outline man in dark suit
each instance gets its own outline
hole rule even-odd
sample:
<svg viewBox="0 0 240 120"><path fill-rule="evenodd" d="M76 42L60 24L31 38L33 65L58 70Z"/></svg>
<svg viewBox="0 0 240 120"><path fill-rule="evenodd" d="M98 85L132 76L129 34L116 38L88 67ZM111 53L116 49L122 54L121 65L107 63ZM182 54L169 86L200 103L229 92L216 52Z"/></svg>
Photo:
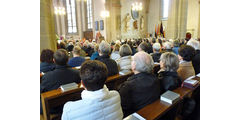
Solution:
<svg viewBox="0 0 240 120"><path fill-rule="evenodd" d="M199 72L200 74L200 45L199 41L195 40L191 40L186 44L192 46L195 50L195 54L192 60L192 62L195 72L196 76Z"/></svg>
<svg viewBox="0 0 240 120"><path fill-rule="evenodd" d="M76 83L80 83L81 81L80 75L78 70L71 69L71 67L67 66L68 58L68 54L66 50L62 49L58 49L54 54L53 59L56 65L56 66L55 70L49 72L45 74L42 78L42 82L40 85L40 93L41 93L56 89L60 87L62 85L74 82ZM40 106L41 114L42 112L42 106Z"/></svg>
<svg viewBox="0 0 240 120"><path fill-rule="evenodd" d="M109 55L111 52L111 48L109 44L105 41L102 41L99 45L99 51L98 49L99 55L100 56L95 59L98 60L104 63L104 65L105 63L108 69L108 76L112 76L113 75L118 74L119 70L118 69L117 63L113 60L111 59Z"/></svg>
<svg viewBox="0 0 240 120"><path fill-rule="evenodd" d="M160 84L158 79L152 72L154 65L154 63L152 57L148 54L146 52L140 51L134 55L133 60L131 66L134 73L134 75L133 75L126 80L121 86L119 90L120 95L121 99L121 104L123 112L125 117L139 110L149 104L160 98Z"/></svg>

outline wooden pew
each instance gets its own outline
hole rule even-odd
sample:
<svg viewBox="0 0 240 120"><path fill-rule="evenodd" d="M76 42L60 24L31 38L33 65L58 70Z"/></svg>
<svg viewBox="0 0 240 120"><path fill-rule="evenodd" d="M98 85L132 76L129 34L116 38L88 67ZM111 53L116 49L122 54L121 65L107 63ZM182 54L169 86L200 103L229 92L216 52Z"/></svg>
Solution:
<svg viewBox="0 0 240 120"><path fill-rule="evenodd" d="M125 75L122 75L118 74L113 76L109 76L106 81L107 82L105 82L109 90L117 90L118 86L127 80L129 76L130 77L132 74L133 76L133 72L131 72Z"/></svg>
<svg viewBox="0 0 240 120"><path fill-rule="evenodd" d="M160 98L151 104L148 105L138 111L136 112L143 117L148 120L154 120L158 119L171 109L176 106L179 102L181 102L182 99L192 93L196 88L195 89L191 89L183 87L180 87L174 90L173 91L179 94L181 99L174 104L171 104L173 105L167 103L160 100ZM200 83L200 77L194 77L196 78L192 78L199 81Z"/></svg>
<svg viewBox="0 0 240 120"><path fill-rule="evenodd" d="M54 90L46 92L41 94L42 106L43 110L43 114L44 120L50 120L50 109L59 106L64 105L66 102L71 101L80 100L81 98L81 92L85 89L83 88L78 88L70 91L64 92L63 92L59 89ZM105 83L109 89L110 90L116 90L118 86L128 79L132 74L133 76L133 72L131 72L125 75L121 75L119 74L111 76L108 77ZM77 68L72 68L75 69ZM79 85L80 87L80 84Z"/></svg>
<svg viewBox="0 0 240 120"><path fill-rule="evenodd" d="M63 92L59 89L49 91L41 94L41 99L43 111L43 114L44 120L50 120L50 109L56 107L64 105L65 103L69 101L73 101L81 99L81 92L85 89L83 88L79 88L65 92ZM80 87L80 84L79 85Z"/></svg>
<svg viewBox="0 0 240 120"><path fill-rule="evenodd" d="M64 105L66 102L71 101L80 100L81 98L81 92L85 89L83 88L78 88L70 91L64 92L63 92L59 89L49 91L41 94L42 105L43 111L43 116L44 120L50 120L50 109L59 106ZM112 76L108 77L106 81L106 85L108 85L108 87L112 87L112 89L115 89L115 86L117 86L123 82L130 76L134 73L131 72L130 74L122 75L117 74L117 75ZM79 85L80 87L80 84Z"/></svg>

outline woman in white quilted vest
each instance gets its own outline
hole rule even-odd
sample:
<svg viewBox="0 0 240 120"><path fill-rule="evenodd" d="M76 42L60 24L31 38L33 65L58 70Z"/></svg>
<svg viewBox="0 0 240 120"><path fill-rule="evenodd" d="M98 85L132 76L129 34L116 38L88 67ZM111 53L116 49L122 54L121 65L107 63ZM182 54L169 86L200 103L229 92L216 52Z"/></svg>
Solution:
<svg viewBox="0 0 240 120"><path fill-rule="evenodd" d="M123 114L120 101L120 96L118 92L113 90L114 91L109 91L107 87L104 84L106 80L108 75L108 71L106 65L103 63L99 61L94 60L92 61L87 61L83 63L81 67L80 74L82 81L82 85L83 85L85 89L81 94L82 100L74 101L70 101L65 104L63 109L62 120L97 120L95 119L102 120L122 120L123 118Z"/></svg>
<svg viewBox="0 0 240 120"><path fill-rule="evenodd" d="M131 69L131 64L132 58L131 60L132 51L129 45L127 44L125 44L121 46L120 49L119 53L121 57L122 58L120 58L117 60L116 61L118 65L119 69L119 71L128 70L130 71Z"/></svg>

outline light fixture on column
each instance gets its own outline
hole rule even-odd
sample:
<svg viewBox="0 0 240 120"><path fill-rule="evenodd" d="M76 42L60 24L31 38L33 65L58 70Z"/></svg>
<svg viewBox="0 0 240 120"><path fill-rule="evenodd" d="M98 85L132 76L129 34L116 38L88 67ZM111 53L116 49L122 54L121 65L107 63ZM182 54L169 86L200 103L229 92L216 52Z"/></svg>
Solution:
<svg viewBox="0 0 240 120"><path fill-rule="evenodd" d="M65 9L64 7L54 7L55 11L54 9L56 15L65 15L66 14Z"/></svg>
<svg viewBox="0 0 240 120"><path fill-rule="evenodd" d="M101 17L105 18L110 16L109 13L109 11L105 10L101 12L100 15Z"/></svg>
<svg viewBox="0 0 240 120"><path fill-rule="evenodd" d="M142 3L140 2L134 2L136 3L132 3L132 11L142 11L143 7L142 8Z"/></svg>

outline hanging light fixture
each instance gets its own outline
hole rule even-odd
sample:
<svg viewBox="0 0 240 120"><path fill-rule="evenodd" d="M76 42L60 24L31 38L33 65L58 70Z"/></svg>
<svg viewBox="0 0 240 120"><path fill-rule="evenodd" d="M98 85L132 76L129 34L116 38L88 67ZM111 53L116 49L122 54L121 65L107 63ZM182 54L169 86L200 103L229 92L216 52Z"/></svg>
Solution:
<svg viewBox="0 0 240 120"><path fill-rule="evenodd" d="M56 15L65 15L66 14L65 9L64 7L54 7L55 11L54 9Z"/></svg>
<svg viewBox="0 0 240 120"><path fill-rule="evenodd" d="M135 11L142 11L143 7L142 8L142 3L140 2L134 2L136 3L132 3L132 10Z"/></svg>

